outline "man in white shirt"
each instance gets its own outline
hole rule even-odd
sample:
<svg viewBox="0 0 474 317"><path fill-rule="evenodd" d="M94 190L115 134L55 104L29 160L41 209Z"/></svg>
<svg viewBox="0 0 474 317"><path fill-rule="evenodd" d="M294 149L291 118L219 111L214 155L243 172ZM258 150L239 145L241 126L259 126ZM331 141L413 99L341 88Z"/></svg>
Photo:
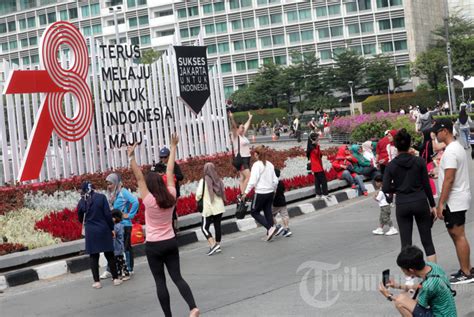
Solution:
<svg viewBox="0 0 474 317"><path fill-rule="evenodd" d="M465 221L466 213L470 206L471 197L467 155L462 145L453 137L453 125L451 120L447 119L438 119L433 129L439 142L443 142L447 145L441 159L438 180L438 184L441 189L440 197L437 209L437 217L444 220L447 229L455 245L456 250L461 269L457 273L453 274L450 282L453 284L464 284L474 282L473 270L470 263L470 248L469 243L465 234Z"/></svg>

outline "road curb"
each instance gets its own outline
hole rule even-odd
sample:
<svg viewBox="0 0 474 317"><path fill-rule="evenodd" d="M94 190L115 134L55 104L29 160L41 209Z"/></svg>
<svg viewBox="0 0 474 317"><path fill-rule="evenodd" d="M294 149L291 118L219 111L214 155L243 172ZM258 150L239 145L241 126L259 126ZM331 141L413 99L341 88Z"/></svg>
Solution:
<svg viewBox="0 0 474 317"><path fill-rule="evenodd" d="M70 273L77 273L90 270L90 261L88 255L83 255L64 260L53 262L30 268L25 268L10 272L0 275L0 290L4 290L8 288L26 284L39 280L49 279ZM334 206L342 202L350 200L357 197L355 189L343 189L340 191L332 194L326 199L316 199L310 202L302 203L288 206L288 213L291 218L318 211L328 207ZM256 228L259 226L251 216L247 215L244 219L234 219L227 220L222 223L222 235L226 235L238 232L245 232ZM180 247L201 241L206 241L206 240L200 229L193 228L189 230L177 233L177 240ZM135 257L140 257L145 256L145 243L134 245L133 249ZM366 184L367 189L370 193L374 191L372 184ZM214 236L213 226L211 231ZM296 193L298 196L302 193Z"/></svg>

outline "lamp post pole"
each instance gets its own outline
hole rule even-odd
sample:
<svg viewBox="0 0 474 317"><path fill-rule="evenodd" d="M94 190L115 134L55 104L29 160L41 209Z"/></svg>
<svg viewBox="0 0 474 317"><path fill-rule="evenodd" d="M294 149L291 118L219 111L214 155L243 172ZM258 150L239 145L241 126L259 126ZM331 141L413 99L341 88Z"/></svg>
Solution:
<svg viewBox="0 0 474 317"><path fill-rule="evenodd" d="M452 65L451 49L450 45L449 34L449 12L448 1L446 1L445 4L445 27L446 47L448 63L449 86L451 91L450 96L450 101L451 107L454 112L457 112L456 95L454 87L454 79Z"/></svg>
<svg viewBox="0 0 474 317"><path fill-rule="evenodd" d="M354 103L353 86L353 81L349 81L348 83L350 88L351 100L351 114L354 115L355 113L354 107Z"/></svg>

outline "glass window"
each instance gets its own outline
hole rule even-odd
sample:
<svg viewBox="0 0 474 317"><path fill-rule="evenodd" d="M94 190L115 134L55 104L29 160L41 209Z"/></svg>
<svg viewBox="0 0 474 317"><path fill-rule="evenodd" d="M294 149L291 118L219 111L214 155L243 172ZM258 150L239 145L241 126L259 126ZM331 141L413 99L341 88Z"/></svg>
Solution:
<svg viewBox="0 0 474 317"><path fill-rule="evenodd" d="M130 7L135 7L136 5L136 0L127 0L127 6Z"/></svg>
<svg viewBox="0 0 474 317"><path fill-rule="evenodd" d="M83 18L85 17L89 17L90 15L90 9L88 5L84 5L86 6L81 6L81 14Z"/></svg>
<svg viewBox="0 0 474 317"><path fill-rule="evenodd" d="M245 45L246 49L256 48L256 39L249 39L245 40Z"/></svg>
<svg viewBox="0 0 474 317"><path fill-rule="evenodd" d="M247 69L250 70L254 69L258 69L258 59L254 59L252 60L248 60L247 63Z"/></svg>
<svg viewBox="0 0 474 317"><path fill-rule="evenodd" d="M257 0L257 5L259 6L264 5L268 3L268 0Z"/></svg>
<svg viewBox="0 0 474 317"><path fill-rule="evenodd" d="M26 29L26 24L27 26L26 19L21 19L20 18L19 23L20 30L22 30ZM4 24L5 25L5 29L6 29L6 25Z"/></svg>
<svg viewBox="0 0 474 317"><path fill-rule="evenodd" d="M138 25L138 21L136 17L132 17L134 18L130 18L129 21L129 26L132 27L136 27Z"/></svg>
<svg viewBox="0 0 474 317"><path fill-rule="evenodd" d="M362 55L362 49L360 45L356 46L353 46L349 47L349 51L350 50L358 54L358 55Z"/></svg>
<svg viewBox="0 0 474 317"><path fill-rule="evenodd" d="M304 10L299 10L299 19L302 21L306 20L310 20L312 18L311 15L311 10L309 9L302 9Z"/></svg>
<svg viewBox="0 0 474 317"><path fill-rule="evenodd" d="M38 41L38 39L36 36L34 37L29 38L29 44L32 45L37 45Z"/></svg>
<svg viewBox="0 0 474 317"><path fill-rule="evenodd" d="M319 17L323 17L328 15L327 11L327 7L323 6L325 7L317 7L316 10L316 16Z"/></svg>
<svg viewBox="0 0 474 317"><path fill-rule="evenodd" d="M60 20L64 21L67 20L68 20L68 11L66 10L61 10L60 13Z"/></svg>
<svg viewBox="0 0 474 317"><path fill-rule="evenodd" d="M301 34L301 40L304 41L312 41L314 39L313 30L309 30L305 31L302 31Z"/></svg>
<svg viewBox="0 0 474 317"><path fill-rule="evenodd" d="M230 9L236 9L240 7L240 3L239 0L231 0L229 1Z"/></svg>
<svg viewBox="0 0 474 317"><path fill-rule="evenodd" d="M254 23L254 19L252 18L245 18L247 19L243 19L242 21L244 29L253 28L255 27Z"/></svg>
<svg viewBox="0 0 474 317"><path fill-rule="evenodd" d="M262 37L260 38L261 46L264 47L268 47L272 45L272 40L270 36L264 36L266 37Z"/></svg>
<svg viewBox="0 0 474 317"><path fill-rule="evenodd" d="M242 25L241 20L233 20L232 22L231 20L232 30L238 30L242 28Z"/></svg>
<svg viewBox="0 0 474 317"><path fill-rule="evenodd" d="M181 38L185 38L189 37L189 30L187 29L180 29L180 36Z"/></svg>
<svg viewBox="0 0 474 317"><path fill-rule="evenodd" d="M390 4L391 6L395 6L402 5L402 0L390 0Z"/></svg>
<svg viewBox="0 0 474 317"><path fill-rule="evenodd" d="M252 0L243 0L239 1L241 2L241 7L245 7L252 6Z"/></svg>
<svg viewBox="0 0 474 317"><path fill-rule="evenodd" d="M24 48L28 46L29 44L28 45L28 40L26 37L25 39L21 39L21 47Z"/></svg>
<svg viewBox="0 0 474 317"><path fill-rule="evenodd" d="M1 44L2 50L2 52L4 52L8 51L8 43L3 43Z"/></svg>
<svg viewBox="0 0 474 317"><path fill-rule="evenodd" d="M319 39L322 39L329 38L330 34L329 36L329 29L327 28L321 28L323 29L318 29L318 35Z"/></svg>
<svg viewBox="0 0 474 317"><path fill-rule="evenodd" d="M298 21L298 12L296 11L291 11L287 12L287 18L288 22L294 22Z"/></svg>
<svg viewBox="0 0 474 317"><path fill-rule="evenodd" d="M91 27L89 26L85 26L87 27L83 27L83 32L84 36L91 36Z"/></svg>
<svg viewBox="0 0 474 317"><path fill-rule="evenodd" d="M191 36L195 36L199 35L200 29L200 27L191 27L190 30L190 34Z"/></svg>
<svg viewBox="0 0 474 317"><path fill-rule="evenodd" d="M146 16L142 16L138 18L139 24L140 25L148 25L149 23L149 19L148 15L144 15Z"/></svg>
<svg viewBox="0 0 474 317"><path fill-rule="evenodd" d="M186 9L179 9L178 12L178 18L183 18L187 17L187 14Z"/></svg>
<svg viewBox="0 0 474 317"><path fill-rule="evenodd" d="M44 14L40 15L39 16L39 21L40 25L44 25L48 23L47 22L46 15Z"/></svg>
<svg viewBox="0 0 474 317"><path fill-rule="evenodd" d="M139 45L139 37L134 37L130 38L130 41L132 45Z"/></svg>
<svg viewBox="0 0 474 317"><path fill-rule="evenodd" d="M282 14L271 14L270 17L271 23L273 24L282 23Z"/></svg>
<svg viewBox="0 0 474 317"><path fill-rule="evenodd" d="M407 41L405 40L400 40L398 41L394 41L395 51L398 51L407 50Z"/></svg>
<svg viewBox="0 0 474 317"><path fill-rule="evenodd" d="M273 57L265 57L267 58L263 58L263 63L264 65L268 64L273 63Z"/></svg>
<svg viewBox="0 0 474 317"><path fill-rule="evenodd" d="M197 6L189 8L188 9L188 15L189 17L198 15L199 14L199 10Z"/></svg>
<svg viewBox="0 0 474 317"><path fill-rule="evenodd" d="M360 11L366 10L370 10L371 8L371 0L358 0L359 8Z"/></svg>
<svg viewBox="0 0 474 317"><path fill-rule="evenodd" d="M348 31L349 35L353 35L360 34L360 27L358 23L354 24L352 24L348 25Z"/></svg>
<svg viewBox="0 0 474 317"><path fill-rule="evenodd" d="M23 64L24 65L28 65L30 64L30 60L29 56L24 57L22 58Z"/></svg>
<svg viewBox="0 0 474 317"><path fill-rule="evenodd" d="M389 0L377 0L377 8L381 8L388 7L389 5Z"/></svg>
<svg viewBox="0 0 474 317"><path fill-rule="evenodd" d="M205 30L206 34L214 34L215 32L215 25L213 24L209 24L205 25Z"/></svg>
<svg viewBox="0 0 474 317"><path fill-rule="evenodd" d="M258 16L259 24L260 26L264 26L269 25L269 17L267 16L260 16L259 18Z"/></svg>
<svg viewBox="0 0 474 317"><path fill-rule="evenodd" d="M36 27L36 22L35 17L31 17L27 19L28 24L28 28L32 28Z"/></svg>
<svg viewBox="0 0 474 317"><path fill-rule="evenodd" d="M290 43L296 43L300 42L300 33L298 32L291 32L293 33L289 33L289 39Z"/></svg>
<svg viewBox="0 0 474 317"><path fill-rule="evenodd" d="M16 23L15 21L11 21L9 22L8 23L8 31L11 32L16 30Z"/></svg>
<svg viewBox="0 0 474 317"><path fill-rule="evenodd" d="M384 20L377 21L379 22L379 30L387 30L391 29L390 20L388 19Z"/></svg>
<svg viewBox="0 0 474 317"><path fill-rule="evenodd" d="M329 28L331 29L331 36L334 37L343 36L343 27L341 26L335 26L337 27L333 27Z"/></svg>
<svg viewBox="0 0 474 317"><path fill-rule="evenodd" d="M9 46L10 50L16 49L18 48L18 44L16 40L11 41L9 42Z"/></svg>
<svg viewBox="0 0 474 317"><path fill-rule="evenodd" d="M216 32L219 33L223 33L227 32L227 23L225 22L220 22L222 23L217 23L215 24Z"/></svg>
<svg viewBox="0 0 474 317"><path fill-rule="evenodd" d="M144 35L140 37L140 43L143 45L152 43L151 42L150 35Z"/></svg>
<svg viewBox="0 0 474 317"><path fill-rule="evenodd" d="M357 3L355 2L350 2L345 4L346 8L346 12L348 13L357 12Z"/></svg>
<svg viewBox="0 0 474 317"><path fill-rule="evenodd" d="M237 72L246 71L246 62L244 61L239 61L235 63L236 67L236 70Z"/></svg>
<svg viewBox="0 0 474 317"><path fill-rule="evenodd" d="M224 86L224 88L225 98L229 98L232 94L234 91L233 86Z"/></svg>
<svg viewBox="0 0 474 317"><path fill-rule="evenodd" d="M275 64L278 65L286 65L286 56L275 56Z"/></svg>
<svg viewBox="0 0 474 317"><path fill-rule="evenodd" d="M372 33L374 31L373 22L362 22L361 25L360 29L362 33Z"/></svg>
<svg viewBox="0 0 474 317"><path fill-rule="evenodd" d="M409 65L400 65L402 66L397 66L397 72L399 77L403 79L406 79L410 77L410 70Z"/></svg>
<svg viewBox="0 0 474 317"><path fill-rule="evenodd" d="M285 44L284 35L274 35L273 37L272 35L273 45L283 45Z"/></svg>
<svg viewBox="0 0 474 317"><path fill-rule="evenodd" d="M225 53L229 52L229 43L227 42L223 42L225 43L219 43L218 45L218 49L219 53Z"/></svg>
<svg viewBox="0 0 474 317"><path fill-rule="evenodd" d="M365 44L364 46L363 44L363 49L364 55L375 55L376 53L376 45L374 44Z"/></svg>
<svg viewBox="0 0 474 317"><path fill-rule="evenodd" d="M320 57L321 60L323 61L330 60L332 59L332 55L331 50L327 49L328 50L323 50L319 51Z"/></svg>
<svg viewBox="0 0 474 317"><path fill-rule="evenodd" d="M231 64L232 63L225 63L221 64L221 72L223 73L227 73L232 71Z"/></svg>
<svg viewBox="0 0 474 317"><path fill-rule="evenodd" d="M244 49L244 44L243 40L237 40L239 41L234 41L233 43L234 49L235 51L239 51Z"/></svg>
<svg viewBox="0 0 474 317"><path fill-rule="evenodd" d="M92 32L94 35L102 33L102 26L99 24L95 25L93 25L92 28Z"/></svg>
<svg viewBox="0 0 474 317"><path fill-rule="evenodd" d="M39 63L39 56L37 55L32 55L31 58L31 62L32 64L36 64Z"/></svg>
<svg viewBox="0 0 474 317"><path fill-rule="evenodd" d="M337 56L341 54L346 51L346 49L341 47L333 49L333 53L336 57Z"/></svg>
<svg viewBox="0 0 474 317"><path fill-rule="evenodd" d="M210 45L208 45L207 50L208 50L208 54L215 54L217 51L217 46L214 44Z"/></svg>
<svg viewBox="0 0 474 317"><path fill-rule="evenodd" d="M393 52L393 43L391 42L384 42L386 43L381 43L381 50L383 53L388 52Z"/></svg>
<svg viewBox="0 0 474 317"><path fill-rule="evenodd" d="M203 10L204 14L211 14L213 11L212 4L206 4L204 5L203 6Z"/></svg>
<svg viewBox="0 0 474 317"><path fill-rule="evenodd" d="M52 23L56 22L56 12L52 12L47 14L48 18L48 23Z"/></svg>
<svg viewBox="0 0 474 317"><path fill-rule="evenodd" d="M78 17L78 12L77 8L72 8L70 9L69 10L69 19L77 19Z"/></svg>
<svg viewBox="0 0 474 317"><path fill-rule="evenodd" d="M340 9L340 5L331 5L329 6L328 7L328 13L330 16L333 15L340 15L341 11Z"/></svg>
<svg viewBox="0 0 474 317"><path fill-rule="evenodd" d="M100 15L100 4L98 3L94 3L96 4L91 4L90 7L91 16L96 16Z"/></svg>
<svg viewBox="0 0 474 317"><path fill-rule="evenodd" d="M405 23L404 18L395 18L393 19L392 20L392 26L394 29L397 28L403 28L405 27Z"/></svg>
<svg viewBox="0 0 474 317"><path fill-rule="evenodd" d="M137 4L140 5L146 5L147 4L147 0L137 0Z"/></svg>
<svg viewBox="0 0 474 317"><path fill-rule="evenodd" d="M214 10L215 12L224 11L225 9L225 3L223 2L216 2L218 3L214 3Z"/></svg>

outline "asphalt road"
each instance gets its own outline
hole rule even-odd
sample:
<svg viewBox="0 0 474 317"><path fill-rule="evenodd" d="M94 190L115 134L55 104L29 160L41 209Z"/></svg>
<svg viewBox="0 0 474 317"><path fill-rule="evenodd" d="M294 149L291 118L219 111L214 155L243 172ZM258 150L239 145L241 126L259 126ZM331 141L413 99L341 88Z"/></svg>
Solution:
<svg viewBox="0 0 474 317"><path fill-rule="evenodd" d="M270 243L261 241L264 233L261 227L246 233L239 233L224 237L222 253L211 257L206 256L207 246L203 243L188 246L181 249L182 272L192 289L203 316L397 316L391 303L387 302L376 290L383 270L389 268L395 277L401 277L401 272L394 263L400 247L399 236L373 236L371 232L378 223L379 208L370 197L363 197L314 213L293 218L290 224L294 236L290 238L277 238ZM104 282L101 290L91 289L92 280L90 272L69 275L50 281L42 281L10 289L0 296L0 316L163 316L157 299L154 282L145 258L137 260L134 278L115 288L110 281ZM457 270L458 266L453 245L442 223L436 222L433 233L440 264L448 273ZM459 316L474 316L474 283L461 287L456 287L458 294L456 298ZM174 316L187 316L188 310L172 281L168 280ZM474 224L471 210L466 227L470 241L474 246ZM414 243L420 245L417 231L414 230Z"/></svg>

